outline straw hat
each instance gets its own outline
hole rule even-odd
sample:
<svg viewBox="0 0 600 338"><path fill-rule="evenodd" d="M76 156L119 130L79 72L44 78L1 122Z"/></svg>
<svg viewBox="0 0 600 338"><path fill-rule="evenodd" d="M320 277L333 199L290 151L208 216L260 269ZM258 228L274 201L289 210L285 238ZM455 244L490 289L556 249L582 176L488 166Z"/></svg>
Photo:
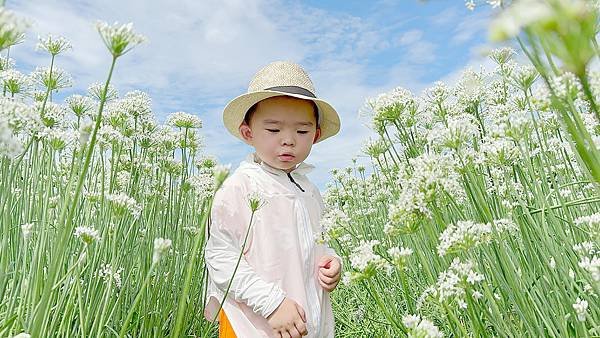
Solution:
<svg viewBox="0 0 600 338"><path fill-rule="evenodd" d="M318 108L319 123L321 130L321 136L317 142L321 141L336 134L340 128L340 122L339 117L335 109L327 102L316 97L314 87L308 75L300 65L286 61L277 61L271 63L259 70L249 84L248 92L237 97L228 103L223 112L223 122L229 132L235 136L243 140L239 132L239 127L243 121L246 113L253 105L260 101L271 97L280 96L288 96L313 101Z"/></svg>

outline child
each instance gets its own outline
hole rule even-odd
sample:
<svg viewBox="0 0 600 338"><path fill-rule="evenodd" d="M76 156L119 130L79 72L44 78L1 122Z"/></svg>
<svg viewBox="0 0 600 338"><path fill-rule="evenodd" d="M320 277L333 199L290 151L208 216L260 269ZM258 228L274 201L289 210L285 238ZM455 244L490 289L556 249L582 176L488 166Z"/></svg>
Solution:
<svg viewBox="0 0 600 338"><path fill-rule="evenodd" d="M306 72L297 64L279 61L269 64L258 72L250 83L248 93L235 98L226 107L223 114L224 124L231 133L256 149L224 183L215 196L211 213L211 223L205 251L205 260L209 275L209 286L205 316L212 321L231 281L227 296L219 315L220 337L334 337L334 321L329 294L338 284L341 272L341 259L330 247L314 242L321 229L319 222L324 207L320 193L305 175L314 167L303 162L310 153L312 145L336 134L340 127L338 114L331 105L315 96L312 83ZM260 196L262 203L253 214L249 204L249 196ZM243 254L235 271L242 248Z"/></svg>

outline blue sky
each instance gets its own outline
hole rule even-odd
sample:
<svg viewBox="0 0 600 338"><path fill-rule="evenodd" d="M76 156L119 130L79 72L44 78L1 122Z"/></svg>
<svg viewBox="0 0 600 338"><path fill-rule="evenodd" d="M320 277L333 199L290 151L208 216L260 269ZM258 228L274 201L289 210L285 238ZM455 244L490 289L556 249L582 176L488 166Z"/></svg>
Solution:
<svg viewBox="0 0 600 338"><path fill-rule="evenodd" d="M350 165L352 157L361 157L361 145L374 134L367 128L368 120L357 113L366 99L398 86L407 88L418 94L439 79L452 84L466 66L476 67L486 62L480 51L486 48L487 23L491 14L488 8L481 7L472 12L466 9L462 0L300 1L227 0L181 1L134 0L130 1L10 1L5 6L34 21L26 41L11 51L20 71L30 71L37 65L48 65L49 57L34 50L37 36L49 33L63 35L71 41L74 48L58 59L57 64L72 74L76 84L62 94L83 93L91 82L104 81L108 70L110 58L93 26L95 20L133 22L136 30L149 38L149 42L136 48L118 60L113 82L121 94L136 89L147 92L153 98L153 110L162 123L171 112L183 111L199 115L204 121L203 133L206 140L206 152L235 168L251 148L227 133L221 122L221 112L228 101L247 90L248 82L258 69L274 60L291 60L302 64L312 77L318 95L332 103L341 115L342 129L337 136L316 145L307 161L318 168L308 176L322 189L331 178L329 170Z"/></svg>

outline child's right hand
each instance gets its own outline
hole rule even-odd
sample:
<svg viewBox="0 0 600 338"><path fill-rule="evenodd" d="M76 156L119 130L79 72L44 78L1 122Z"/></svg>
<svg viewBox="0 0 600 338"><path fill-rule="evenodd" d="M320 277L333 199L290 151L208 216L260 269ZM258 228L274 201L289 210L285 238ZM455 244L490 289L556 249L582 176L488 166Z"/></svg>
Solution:
<svg viewBox="0 0 600 338"><path fill-rule="evenodd" d="M281 337L288 338L286 337L299 338L308 334L306 326L306 317L303 308L294 301L286 297L279 306L267 319L276 337Z"/></svg>

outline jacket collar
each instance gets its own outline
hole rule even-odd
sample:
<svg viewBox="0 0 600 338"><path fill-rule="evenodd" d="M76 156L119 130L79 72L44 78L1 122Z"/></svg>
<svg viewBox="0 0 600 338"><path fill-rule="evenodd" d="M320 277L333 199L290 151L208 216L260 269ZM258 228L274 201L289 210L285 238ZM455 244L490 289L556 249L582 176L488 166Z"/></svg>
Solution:
<svg viewBox="0 0 600 338"><path fill-rule="evenodd" d="M255 152L248 154L245 161L250 164L259 167L264 170L270 173L278 175L288 175L284 170L273 167L261 160ZM315 168L313 165L303 162L299 163L290 173L294 173L302 175L305 175L310 172Z"/></svg>

